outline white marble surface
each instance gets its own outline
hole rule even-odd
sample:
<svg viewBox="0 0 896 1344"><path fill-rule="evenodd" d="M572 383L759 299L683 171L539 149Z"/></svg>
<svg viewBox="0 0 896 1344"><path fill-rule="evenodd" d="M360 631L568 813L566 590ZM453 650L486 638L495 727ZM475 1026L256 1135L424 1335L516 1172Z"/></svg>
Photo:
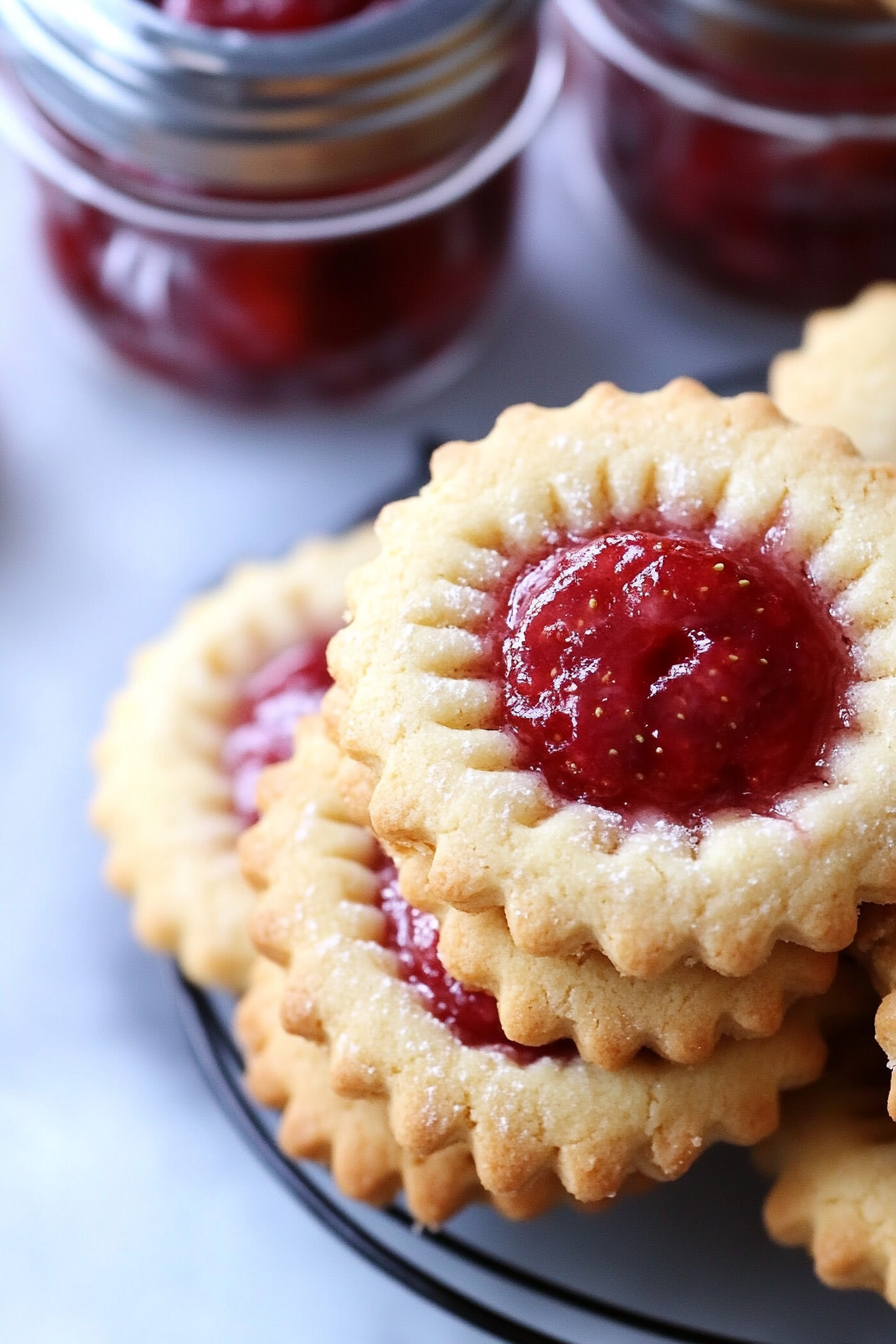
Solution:
<svg viewBox="0 0 896 1344"><path fill-rule="evenodd" d="M399 415L274 415L253 419L217 413L124 371L97 350L51 291L34 251L27 193L17 166L0 156L0 781L2 928L0 939L0 1339L35 1344L236 1344L241 1341L383 1344L461 1344L481 1337L406 1294L335 1243L264 1173L216 1108L186 1051L169 993L166 968L131 942L127 909L104 891L98 875L102 848L84 824L90 784L87 749L133 645L162 628L183 598L242 555L275 553L308 529L336 526L403 476L412 433L422 427L478 436L512 399L568 401L599 376L641 389L680 372L710 372L765 356L795 335L795 323L697 292L643 256L602 196L587 220L559 178L563 133L555 126L542 139L531 159L518 278L509 316L482 365L434 403Z"/></svg>

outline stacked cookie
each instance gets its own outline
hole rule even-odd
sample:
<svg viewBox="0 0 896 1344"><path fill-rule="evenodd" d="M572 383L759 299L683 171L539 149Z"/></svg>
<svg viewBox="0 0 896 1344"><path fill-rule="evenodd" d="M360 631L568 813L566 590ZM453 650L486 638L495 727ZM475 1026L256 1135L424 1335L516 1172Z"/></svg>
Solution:
<svg viewBox="0 0 896 1344"><path fill-rule="evenodd" d="M822 1081L786 1103L781 1128L759 1151L763 1166L779 1176L766 1205L766 1223L773 1237L786 1243L805 1245L811 1252L821 1279L835 1287L867 1287L882 1293L896 1306L896 1139L894 1087L879 1050L870 1042L873 1031L892 1071L896 1058L896 911L873 905L863 908L851 954L867 970L871 980L861 1021L833 1032L831 1058ZM808 424L831 424L846 432L868 458L896 462L896 285L882 282L867 289L845 308L813 314L807 321L801 348L779 354L769 369L769 390L785 413Z"/></svg>
<svg viewBox="0 0 896 1344"><path fill-rule="evenodd" d="M110 839L105 875L112 886L133 898L135 933L149 948L176 955L186 975L197 983L242 992L255 956L247 929L253 898L239 871L235 842L244 826L255 819L254 787L262 766L291 753L293 724L301 709L317 710L329 681L323 654L328 640L344 619L344 578L376 552L373 530L364 527L342 539L307 542L282 561L241 566L218 588L189 604L168 634L136 654L126 688L112 700L104 733L95 750L98 785L92 808L92 820Z"/></svg>
<svg viewBox="0 0 896 1344"><path fill-rule="evenodd" d="M482 1186L496 1196L517 1195L549 1176L582 1204L613 1198L630 1179L673 1179L715 1138L751 1144L778 1124L778 1093L819 1073L824 1054L814 1007L798 1002L828 987L839 951L853 941L859 903L896 897L891 837L891 609L896 483L861 462L838 434L790 426L763 396L724 402L685 381L642 398L599 387L567 411L512 410L482 445L449 445L435 456L432 484L416 499L388 507L380 519L381 554L348 582L352 621L328 649L337 684L324 701L324 721L304 724L292 763L280 768L263 820L242 842L246 875L263 893L252 927L259 950L288 970L281 1018L288 1031L328 1045L332 1088L345 1097L384 1099L397 1142L420 1157L466 1144Z"/></svg>
<svg viewBox="0 0 896 1344"><path fill-rule="evenodd" d="M197 984L242 994L235 1023L246 1053L248 1088L262 1104L284 1111L278 1139L287 1155L327 1162L344 1194L375 1204L389 1202L402 1188L415 1218L430 1226L443 1222L472 1200L488 1198L477 1177L468 1147L453 1144L424 1159L400 1147L393 1136L382 1100L346 1100L331 1090L327 1046L286 1033L279 1018L285 978L281 969L257 956L248 935L254 896L239 870L237 838L257 818L255 795L261 771L292 754L295 724L317 712L330 679L326 669L325 646L345 616L345 576L377 551L372 529L365 527L338 539L306 542L282 561L241 566L220 587L187 606L169 633L136 655L127 686L111 703L106 729L94 752L99 782L92 810L93 821L110 839L106 872L109 883L133 900L135 933L149 948L175 955L184 973ZM507 1216L529 1218L555 1201L562 1192L549 1177L521 1193L492 1201Z"/></svg>
<svg viewBox="0 0 896 1344"><path fill-rule="evenodd" d="M784 1239L812 1240L811 1207L830 1209L830 1190L804 1178L831 1146L805 1124L823 1113L851 1135L859 1079L841 1064L853 1039L870 1039L867 982L831 984L843 949L864 957L882 990L896 990L896 781L889 767L896 726L896 475L862 461L840 433L791 424L761 395L724 400L685 380L639 398L602 385L565 410L511 409L482 444L449 444L435 455L431 485L381 514L377 556L368 534L251 573L204 601L139 664L101 746L97 818L112 840L110 876L136 898L138 930L154 945L177 953L194 979L248 989L237 1014L253 1094L285 1112L279 1137L287 1153L328 1161L345 1192L376 1203L403 1187L415 1217L437 1224L471 1199L486 1198L509 1217L529 1217L562 1198L593 1209L621 1192L680 1176L712 1141L753 1144L777 1130L780 1093L815 1083L834 1036L836 1069L815 1086L836 1103L786 1103L784 1125L763 1160L781 1174L768 1208L771 1231ZM880 1237L859 1256L863 1280L882 1284ZM350 623L329 642L330 690L321 650L340 620L347 572ZM263 959L251 967L245 922Z"/></svg>

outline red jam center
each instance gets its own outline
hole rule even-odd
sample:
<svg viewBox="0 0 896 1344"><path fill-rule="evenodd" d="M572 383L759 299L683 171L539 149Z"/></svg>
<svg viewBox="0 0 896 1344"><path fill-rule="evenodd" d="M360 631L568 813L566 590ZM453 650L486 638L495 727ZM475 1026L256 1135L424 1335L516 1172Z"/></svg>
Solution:
<svg viewBox="0 0 896 1344"><path fill-rule="evenodd" d="M234 724L225 741L222 756L224 767L230 777L233 808L246 827L257 821L256 793L258 777L265 767L291 758L295 726L301 718L318 712L324 694L331 684L326 662L327 638L302 641L277 655L246 681Z"/></svg>
<svg viewBox="0 0 896 1344"><path fill-rule="evenodd" d="M381 878L380 905L386 920L385 946L397 954L403 978L414 987L428 1011L451 1030L452 1034L465 1046L498 1050L520 1065L527 1065L543 1057L569 1058L576 1054L574 1043L565 1040L538 1047L529 1047L510 1041L501 1027L495 999L487 993L466 988L448 974L438 956L439 925L435 917L408 904L400 894L395 867L384 860Z"/></svg>
<svg viewBox="0 0 896 1344"><path fill-rule="evenodd" d="M552 789L563 797L631 813L657 809L670 820L687 824L726 806L766 813L785 790L824 778L823 752L830 735L845 722L842 703L849 675L848 642L812 587L759 548L718 549L707 538L634 530L566 544L520 574L510 594L503 640L506 721L524 748L527 767L540 770Z"/></svg>
<svg viewBox="0 0 896 1344"><path fill-rule="evenodd" d="M160 8L172 18L209 27L238 29L247 32L273 33L303 30L319 27L345 19L368 7L373 0L161 0Z"/></svg>

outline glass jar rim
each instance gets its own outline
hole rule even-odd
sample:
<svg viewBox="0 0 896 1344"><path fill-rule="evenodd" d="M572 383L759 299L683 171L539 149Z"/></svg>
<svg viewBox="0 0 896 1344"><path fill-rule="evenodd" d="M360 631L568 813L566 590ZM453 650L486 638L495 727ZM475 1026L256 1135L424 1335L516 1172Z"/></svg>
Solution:
<svg viewBox="0 0 896 1344"><path fill-rule="evenodd" d="M614 24L596 0L557 0L559 8L576 35L606 61L685 110L750 131L800 142L817 147L839 142L896 139L896 115L886 113L804 112L775 107L726 93L696 74L665 64L645 50ZM739 0L697 0L697 4L728 5ZM888 34L896 41L896 21L884 20Z"/></svg>
<svg viewBox="0 0 896 1344"><path fill-rule="evenodd" d="M53 139L42 133L24 99L5 82L0 82L0 134L38 176L47 180L72 197L134 227L162 233L221 241L275 243L320 241L372 233L431 214L467 196L517 157L548 118L563 85L566 65L565 45L556 35L548 34L541 42L526 92L512 115L488 141L438 179L397 198L383 199L374 192L336 198L327 203L332 213L322 214L320 203L243 203L222 199L196 198L197 209L170 208L117 188L66 155Z"/></svg>
<svg viewBox="0 0 896 1344"><path fill-rule="evenodd" d="M538 0L406 0L304 33L264 36L177 22L139 0L0 0L0 39L9 68L39 111L65 134L91 152L158 179L177 179L210 193L327 196L363 181L385 181L469 146L498 126L491 109L520 96L531 67Z"/></svg>
<svg viewBox="0 0 896 1344"><path fill-rule="evenodd" d="M346 70L377 65L384 60L398 59L477 19L493 5L495 0L441 0L437 9L427 0L392 0L347 18L310 29L280 33L244 32L236 28L218 28L176 19L146 0L81 0L76 8L67 0L0 0L0 15L13 32L25 19L38 24L49 37L60 41L72 54L106 52L120 67L122 62L153 75L197 74L273 78L317 77L338 67Z"/></svg>

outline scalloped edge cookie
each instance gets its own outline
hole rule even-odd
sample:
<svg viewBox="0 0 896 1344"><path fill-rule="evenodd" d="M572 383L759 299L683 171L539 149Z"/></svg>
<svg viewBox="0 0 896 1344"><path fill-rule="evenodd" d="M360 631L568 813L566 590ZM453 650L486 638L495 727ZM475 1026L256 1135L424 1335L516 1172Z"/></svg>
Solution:
<svg viewBox="0 0 896 1344"><path fill-rule="evenodd" d="M865 907L860 914L858 930L852 951L859 961L866 967L881 998L881 1002L875 1017L875 1035L878 1043L888 1057L891 1071L896 1067L896 909ZM892 1119L896 1121L896 1076L891 1072L888 1110Z"/></svg>
<svg viewBox="0 0 896 1344"><path fill-rule="evenodd" d="M806 320L801 347L796 350L782 352L773 360L769 370L769 393L787 416L806 425L831 425L847 434L864 455L896 463L896 283L883 282L868 287L846 307L815 312Z"/></svg>
<svg viewBox="0 0 896 1344"><path fill-rule="evenodd" d="M487 991L496 999L501 1023L509 1038L534 1047L565 1038L572 1038L584 1060L610 1070L622 1068L643 1048L677 1064L694 1065L709 1059L720 1038L753 1039L773 1036L780 1028L787 1009L798 999L819 995L828 989L836 972L837 954L821 954L789 944L776 944L767 963L744 978L723 977L699 963L679 964L651 981L622 977L601 953L589 953L576 958L536 957L515 946L501 909L472 915L448 908L441 915L439 956L449 973L471 988Z"/></svg>
<svg viewBox="0 0 896 1344"><path fill-rule="evenodd" d="M773 1239L785 1245L801 1245L810 1250L818 1276L831 1287L872 1289L896 1306L896 1126L885 1112L886 1082L882 1059L871 1038L870 1024L842 1039L831 1068L817 1084L785 1099L780 1129L757 1150L757 1164L778 1177L763 1207L765 1224Z"/></svg>
<svg viewBox="0 0 896 1344"><path fill-rule="evenodd" d="M411 1215L424 1226L438 1227L470 1203L490 1199L478 1180L469 1148L459 1144L426 1158L415 1158L398 1146L389 1126L386 1106L382 1100L347 1100L336 1095L330 1086L328 1048L285 1032L278 1017L286 976L281 968L259 956L250 973L250 987L236 1008L235 1028L246 1055L245 1087L261 1105L284 1111L278 1131L278 1145L292 1159L310 1159L329 1166L339 1190L352 1199L379 1206L390 1202L403 1188ZM523 1192L490 1200L501 1214L515 1220L535 1217L546 1211L565 1195L557 1181L548 1175Z"/></svg>
<svg viewBox="0 0 896 1344"><path fill-rule="evenodd" d="M621 1069L642 1047L676 1063L697 1064L708 1058L721 1036L746 1039L770 1036L779 1030L787 1008L798 999L820 995L830 988L838 963L837 953L818 953L789 944L776 944L768 961L746 978L724 977L697 962L677 965L650 982L621 976L600 952L565 958L536 957L519 949L510 937L503 911L493 909L474 916L445 906L438 913L440 924L439 956L449 973L466 985L489 993L496 999L502 1027L511 1039L534 1047L565 1038L573 1039L583 1059L605 1069ZM370 770L348 757L340 756L336 782L351 821L366 826L373 784Z"/></svg>
<svg viewBox="0 0 896 1344"><path fill-rule="evenodd" d="M519 1190L546 1172L554 1172L574 1199L590 1203L613 1197L635 1173L660 1181L681 1175L708 1144L720 1138L747 1145L776 1128L779 1089L804 1084L820 1073L826 1050L811 1013L803 1004L791 1010L779 1034L766 1041L723 1042L706 1063L694 1069L642 1057L620 1072L607 1072L578 1059L563 1064L547 1057L522 1068L498 1052L464 1047L424 1008L413 988L397 978L395 956L380 945L385 923L376 903L381 849L370 831L353 822L338 787L339 753L315 718L300 724L294 759L268 772L275 780L258 794L264 818L241 838L240 849L247 878L264 893L251 923L258 950L289 968L280 1017L287 1030L330 1045L330 1083L342 1097L386 1097L391 1127L400 1145L423 1157L460 1142L470 1146L479 1180L493 1194Z"/></svg>
<svg viewBox="0 0 896 1344"><path fill-rule="evenodd" d="M185 607L169 632L136 654L126 687L112 700L103 734L93 750L98 782L91 810L92 823L110 840L105 872L110 885L133 898L135 934L148 947L176 955L186 975L198 983L240 991L255 955L246 928L254 900L240 873L235 846L242 825L231 807L230 783L220 764L222 746L239 691L245 679L279 651L305 636L328 635L344 619L344 580L351 569L371 558L377 548L372 529L364 526L340 538L305 541L283 560L239 566L222 584Z"/></svg>
<svg viewBox="0 0 896 1344"><path fill-rule="evenodd" d="M760 393L724 400L684 378L655 393L633 396L604 383L562 411L520 405L504 413L482 444L448 444L433 456L433 482L417 497L386 507L377 524L384 550L347 586L353 622L330 642L329 659L337 685L325 697L324 712L343 749L374 771L371 823L400 867L402 891L413 904L436 911L444 903L472 913L503 905L514 943L535 955L571 955L597 947L625 974L651 978L690 956L727 975L746 975L765 962L778 939L832 952L852 941L859 901L896 901L896 586L896 472L863 462L837 431L794 426ZM698 835L664 823L628 828L609 810L558 799L537 771L516 769L513 736L495 727L499 698L486 631L496 589L552 535L589 535L608 522L620 523L653 509L672 524L692 527L711 520L716 536L775 535L776 542L805 565L852 639L858 674L850 689L850 711L859 728L834 733L828 766L829 782L795 789L782 797L774 815L718 813Z"/></svg>

